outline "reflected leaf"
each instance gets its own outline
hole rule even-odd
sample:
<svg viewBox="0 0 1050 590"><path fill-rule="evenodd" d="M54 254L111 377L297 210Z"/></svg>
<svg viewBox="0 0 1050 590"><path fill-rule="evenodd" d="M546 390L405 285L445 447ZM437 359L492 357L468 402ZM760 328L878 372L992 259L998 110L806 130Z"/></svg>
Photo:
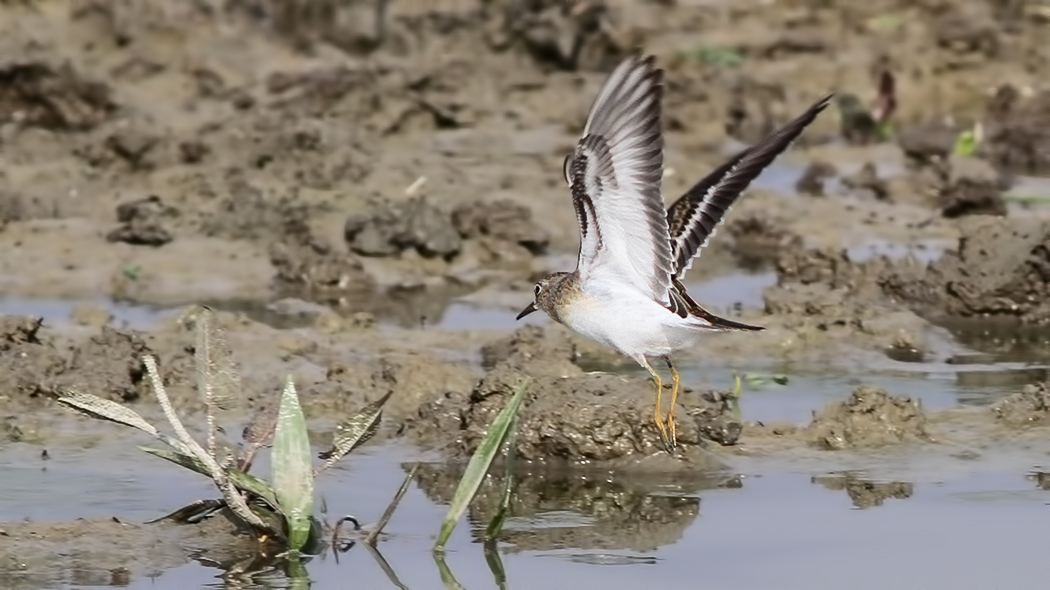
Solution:
<svg viewBox="0 0 1050 590"><path fill-rule="evenodd" d="M456 579L445 560L444 552L436 551L433 554L441 580L447 590L465 590L463 586Z"/></svg>
<svg viewBox="0 0 1050 590"><path fill-rule="evenodd" d="M607 554L575 554L569 557L572 562L577 563L593 565L636 565L640 564L653 565L659 561L656 557L648 556L638 556Z"/></svg>
<svg viewBox="0 0 1050 590"><path fill-rule="evenodd" d="M499 554L495 541L484 542L484 555L489 569L493 576L496 585L499 590L505 590L507 587L507 579L506 572Z"/></svg>

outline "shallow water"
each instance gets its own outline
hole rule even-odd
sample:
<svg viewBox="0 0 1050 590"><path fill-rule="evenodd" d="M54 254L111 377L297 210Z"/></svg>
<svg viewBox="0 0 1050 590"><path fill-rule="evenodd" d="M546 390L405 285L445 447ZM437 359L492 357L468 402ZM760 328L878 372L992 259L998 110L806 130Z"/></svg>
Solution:
<svg viewBox="0 0 1050 590"><path fill-rule="evenodd" d="M851 588L922 587L1030 587L1042 572L1047 493L1017 470L991 460L965 463L963 467L925 473L920 462L901 461L902 468L884 469L893 459L881 458L873 476L862 471L827 473L737 461L741 473L632 476L596 473L581 475L521 475L513 518L508 523L498 552L510 586L521 588L636 588L654 584L669 588L840 588L846 578ZM85 451L55 449L47 465L27 451L4 451L4 470L18 475L0 481L0 519L67 519L90 516L115 516L132 521L148 520L191 500L215 496L206 480L185 475L179 468L138 452L125 440L120 447L113 441ZM377 548L401 583L408 588L442 588L442 574L430 551L456 474L430 464L402 502ZM418 458L416 453L395 444L364 449L318 480L331 519L350 513L366 523L376 520L405 475L404 462ZM337 559L330 553L314 558L306 567L317 588L394 587L373 555L360 543ZM465 588L496 588L475 520L467 520L453 535L446 560L447 571ZM132 583L129 588L223 587L217 569L194 562ZM264 583L229 587L286 587L286 580L279 576Z"/></svg>

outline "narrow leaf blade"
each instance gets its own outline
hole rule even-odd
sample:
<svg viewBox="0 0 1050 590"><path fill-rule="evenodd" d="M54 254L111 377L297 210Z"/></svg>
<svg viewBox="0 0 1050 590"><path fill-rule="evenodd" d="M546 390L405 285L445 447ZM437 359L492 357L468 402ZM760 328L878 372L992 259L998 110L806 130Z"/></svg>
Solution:
<svg viewBox="0 0 1050 590"><path fill-rule="evenodd" d="M479 445L469 462L462 478L454 494L434 548L438 552L442 551L456 525L480 487L494 459L499 452L523 401L527 386L526 382L517 386L506 406L497 415L490 426L486 435Z"/></svg>
<svg viewBox="0 0 1050 590"><path fill-rule="evenodd" d="M268 483L242 471L231 467L226 469L226 473L236 488L255 495L263 500L273 508L278 509L279 505L274 491ZM201 461L189 455L173 451L139 446L141 450L164 459L201 474L210 477L207 467Z"/></svg>
<svg viewBox="0 0 1050 590"><path fill-rule="evenodd" d="M71 408L94 418L110 421L141 430L154 436L158 435L157 429L133 410L119 403L91 394L70 390L58 398L57 401Z"/></svg>
<svg viewBox="0 0 1050 590"><path fill-rule="evenodd" d="M272 477L274 491L288 527L288 548L293 551L299 551L309 538L313 505L313 475L310 448L306 423L291 377L289 377L281 398L273 444L272 463Z"/></svg>
<svg viewBox="0 0 1050 590"><path fill-rule="evenodd" d="M508 516L514 480L513 471L514 460L516 455L516 431L517 419L515 418L510 428L504 445L505 463L504 485L497 511L487 526L484 537L485 543L494 542L498 537Z"/></svg>
<svg viewBox="0 0 1050 590"><path fill-rule="evenodd" d="M381 419L383 407L393 392L389 392L378 400L368 405L355 415L338 425L332 448L319 456L326 461L318 471L321 472L327 469L344 456L374 436L378 430Z"/></svg>

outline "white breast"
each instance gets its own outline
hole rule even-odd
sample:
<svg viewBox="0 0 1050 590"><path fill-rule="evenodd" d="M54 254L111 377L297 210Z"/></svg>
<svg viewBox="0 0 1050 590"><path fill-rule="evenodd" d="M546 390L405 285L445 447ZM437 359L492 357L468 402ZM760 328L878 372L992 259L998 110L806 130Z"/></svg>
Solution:
<svg viewBox="0 0 1050 590"><path fill-rule="evenodd" d="M637 356L657 357L671 354L677 350L693 345L705 330L694 322L681 318L658 303L629 287L604 289L591 287L572 302L561 313L563 323L572 329L603 344L637 360Z"/></svg>

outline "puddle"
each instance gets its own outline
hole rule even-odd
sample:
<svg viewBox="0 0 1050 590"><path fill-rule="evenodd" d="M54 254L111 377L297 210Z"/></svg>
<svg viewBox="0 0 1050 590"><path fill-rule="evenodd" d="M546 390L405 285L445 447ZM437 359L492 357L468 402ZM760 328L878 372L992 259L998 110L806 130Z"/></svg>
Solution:
<svg viewBox="0 0 1050 590"><path fill-rule="evenodd" d="M954 247L954 240L944 240L930 239L906 243L883 240L869 240L847 249L847 253L851 261L860 262L880 256L885 256L891 259L901 259L910 255L916 258L920 263L928 264L940 258L946 249Z"/></svg>
<svg viewBox="0 0 1050 590"><path fill-rule="evenodd" d="M394 588L384 564L405 588L436 588L453 578L464 588L494 588L493 568L504 572L509 586L522 588L563 587L640 588L659 580L662 587L692 587L701 571L705 588L838 588L846 578L852 588L918 587L1023 587L1042 574L1048 494L1021 472L991 462L967 462L967 468L928 473L905 466L898 473L814 472L755 465L742 460L743 475L723 473L631 476L605 473L520 474L511 517L496 555L486 553L479 539L501 484L489 481L470 514L453 535L444 564L436 563L430 550L458 472L440 465L424 465L378 545L382 563L360 543L336 559L331 553L315 557L306 566L314 587ZM136 451L106 461L107 446L80 452L53 449L54 458L43 469L36 448L19 444L0 453L5 473L14 468L20 476L0 478L0 520L28 517L58 520L86 516L115 516L135 523L154 518L188 501L214 496L203 478L188 477L178 468ZM318 481L331 520L350 513L366 523L377 519L417 454L395 444L364 449ZM194 587L247 587L223 585L221 568L193 562L132 581L126 588L155 590ZM287 579L271 574L250 587L289 588ZM70 581L48 587L75 587ZM881 567L870 567L876 554Z"/></svg>
<svg viewBox="0 0 1050 590"><path fill-rule="evenodd" d="M175 315L177 311L173 308L115 301L107 298L99 298L90 300L76 301L36 298L0 297L0 314L42 317L49 324L63 324L69 322L77 304L85 303L106 310L112 315L115 324L138 329L147 328Z"/></svg>

